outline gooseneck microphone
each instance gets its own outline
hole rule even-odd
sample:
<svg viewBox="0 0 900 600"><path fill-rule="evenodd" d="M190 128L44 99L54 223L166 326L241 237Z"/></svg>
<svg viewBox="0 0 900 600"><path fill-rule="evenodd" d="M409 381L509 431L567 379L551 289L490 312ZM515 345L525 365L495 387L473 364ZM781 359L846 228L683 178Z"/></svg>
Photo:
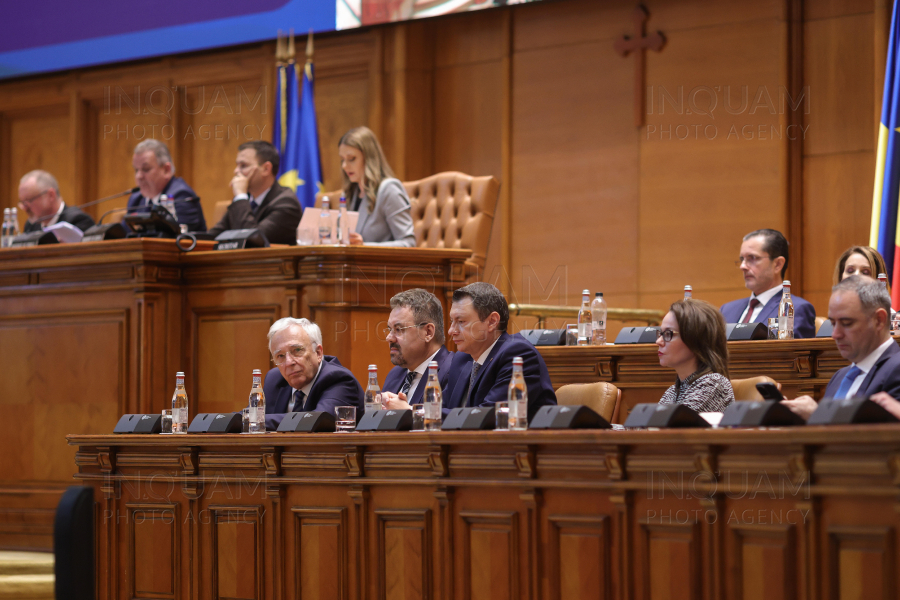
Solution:
<svg viewBox="0 0 900 600"><path fill-rule="evenodd" d="M74 205L79 208L87 207L124 196L132 194L139 191L140 187L134 187L106 197L82 204ZM31 222L40 222L54 218L57 214L55 213L38 218Z"/></svg>

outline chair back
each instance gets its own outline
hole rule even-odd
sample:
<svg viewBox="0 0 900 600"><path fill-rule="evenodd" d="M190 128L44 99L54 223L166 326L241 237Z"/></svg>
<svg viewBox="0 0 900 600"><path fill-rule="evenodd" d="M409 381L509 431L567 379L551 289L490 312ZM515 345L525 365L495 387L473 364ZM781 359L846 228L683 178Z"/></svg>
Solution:
<svg viewBox="0 0 900 600"><path fill-rule="evenodd" d="M57 599L80 600L91 600L95 599L94 540L94 500L93 487L72 486L65 491L57 507L54 525L55 585L55 594Z"/></svg>
<svg viewBox="0 0 900 600"><path fill-rule="evenodd" d="M215 204L214 208L213 219L211 223L213 226L219 223L225 215L227 213L228 209L232 202L231 200L225 200L223 201L219 201Z"/></svg>
<svg viewBox="0 0 900 600"><path fill-rule="evenodd" d="M766 382L776 384L775 380L767 376L759 376L743 379L730 379L734 393L735 400L740 401L746 400L751 401L762 401L763 397L756 388L756 384Z"/></svg>
<svg viewBox="0 0 900 600"><path fill-rule="evenodd" d="M622 392L613 384L606 382L598 382L586 384L571 384L560 387L556 392L557 402L561 405L584 405L589 407L609 422L613 422L617 415Z"/></svg>
<svg viewBox="0 0 900 600"><path fill-rule="evenodd" d="M818 332L824 322L828 320L826 317L818 316L816 317L815 318L815 330L818 334Z"/></svg>
<svg viewBox="0 0 900 600"><path fill-rule="evenodd" d="M484 267L500 186L499 181L492 176L473 177L459 172L442 172L417 181L403 182L411 203L411 210L417 247L469 249L473 252L469 262L478 267ZM327 195L330 199L339 198L341 190L319 193L316 198L316 207L321 206L321 198Z"/></svg>

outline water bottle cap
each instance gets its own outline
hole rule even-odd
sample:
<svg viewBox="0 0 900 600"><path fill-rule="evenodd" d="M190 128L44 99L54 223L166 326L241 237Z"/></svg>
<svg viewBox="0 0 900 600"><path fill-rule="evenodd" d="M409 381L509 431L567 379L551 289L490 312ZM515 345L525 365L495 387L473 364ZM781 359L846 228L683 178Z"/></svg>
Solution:
<svg viewBox="0 0 900 600"><path fill-rule="evenodd" d="M603 292L596 292L595 295L595 297L603 297Z"/></svg>
<svg viewBox="0 0 900 600"><path fill-rule="evenodd" d="M685 285L684 288L686 290L692 290L692 286L690 285Z"/></svg>
<svg viewBox="0 0 900 600"><path fill-rule="evenodd" d="M514 366L517 365L521 366L523 364L523 360L522 357L514 357L513 360L513 364Z"/></svg>
<svg viewBox="0 0 900 600"><path fill-rule="evenodd" d="M785 287L789 287L791 286L791 282L788 280L784 280L783 282L783 286Z"/></svg>
<svg viewBox="0 0 900 600"><path fill-rule="evenodd" d="M184 372L177 372L176 375L176 377L184 377Z"/></svg>
<svg viewBox="0 0 900 600"><path fill-rule="evenodd" d="M885 273L879 273L877 276L877 277L880 281L882 279L886 279L887 277Z"/></svg>
<svg viewBox="0 0 900 600"><path fill-rule="evenodd" d="M159 198L160 202L164 202L169 199L167 194L160 194Z"/></svg>
<svg viewBox="0 0 900 600"><path fill-rule="evenodd" d="M370 372L373 371L377 371L377 365L373 364L368 365L368 369Z"/></svg>
<svg viewBox="0 0 900 600"><path fill-rule="evenodd" d="M588 289L584 289L583 291L583 295L589 295L589 291Z"/></svg>
<svg viewBox="0 0 900 600"><path fill-rule="evenodd" d="M253 371L253 375L261 375L261 370L259 369L254 369Z"/></svg>
<svg viewBox="0 0 900 600"><path fill-rule="evenodd" d="M434 368L434 369L438 368L438 364L437 361L430 361L429 366L429 368Z"/></svg>

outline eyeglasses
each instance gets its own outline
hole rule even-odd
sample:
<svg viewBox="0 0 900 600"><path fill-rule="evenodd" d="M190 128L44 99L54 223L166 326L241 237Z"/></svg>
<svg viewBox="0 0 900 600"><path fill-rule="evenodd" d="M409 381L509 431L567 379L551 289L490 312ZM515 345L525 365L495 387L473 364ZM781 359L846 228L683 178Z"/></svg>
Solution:
<svg viewBox="0 0 900 600"><path fill-rule="evenodd" d="M735 261L735 266L740 267L744 263L746 263L748 267L753 267L759 262L766 259L771 258L767 256L760 256L750 255L748 256L743 256L739 257L739 259Z"/></svg>
<svg viewBox="0 0 900 600"><path fill-rule="evenodd" d="M671 342L674 337L680 333L674 330L668 329L663 330L656 330L656 338L658 341L661 337L665 343Z"/></svg>
<svg viewBox="0 0 900 600"><path fill-rule="evenodd" d="M390 327L383 329L383 333L385 337L393 334L395 338L399 338L403 333L406 329L418 327L425 325L426 323L417 324L401 327L398 326Z"/></svg>
<svg viewBox="0 0 900 600"><path fill-rule="evenodd" d="M286 352L281 352L274 356L272 360L276 366L280 366L287 362L288 355L296 360L300 359L305 353L307 349L303 346L293 346Z"/></svg>
<svg viewBox="0 0 900 600"><path fill-rule="evenodd" d="M27 205L25 204L30 204L42 196L46 194L51 190L48 189L43 191L38 194L26 199L19 200L20 204Z"/></svg>

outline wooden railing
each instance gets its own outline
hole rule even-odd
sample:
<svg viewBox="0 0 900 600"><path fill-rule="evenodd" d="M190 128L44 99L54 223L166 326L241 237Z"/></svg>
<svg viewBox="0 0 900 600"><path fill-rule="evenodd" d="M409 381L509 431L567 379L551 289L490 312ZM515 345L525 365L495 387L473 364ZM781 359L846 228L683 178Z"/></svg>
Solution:
<svg viewBox="0 0 900 600"><path fill-rule="evenodd" d="M546 320L550 318L577 318L579 308L575 307L531 304L509 304L510 316L523 316L538 317L536 328L543 328ZM608 320L625 321L639 321L651 325L659 325L666 311L654 309L626 308L608 308Z"/></svg>

